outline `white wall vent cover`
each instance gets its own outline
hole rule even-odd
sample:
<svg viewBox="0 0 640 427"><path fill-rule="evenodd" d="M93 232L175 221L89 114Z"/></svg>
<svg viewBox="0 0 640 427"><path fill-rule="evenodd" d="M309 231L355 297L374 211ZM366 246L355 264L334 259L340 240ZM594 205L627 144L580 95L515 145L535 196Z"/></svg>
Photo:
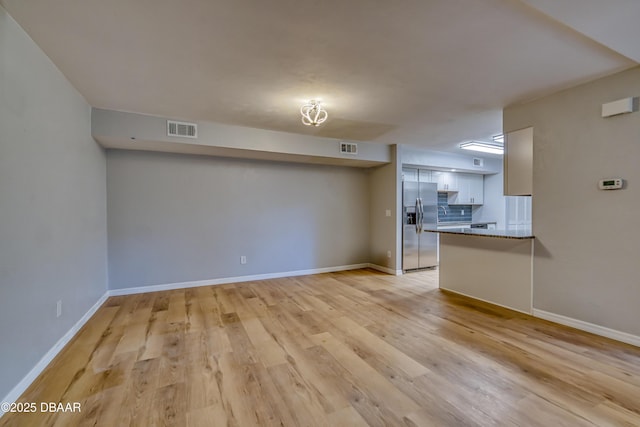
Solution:
<svg viewBox="0 0 640 427"><path fill-rule="evenodd" d="M345 154L357 155L357 144L355 143L351 143L341 142L340 145L340 153Z"/></svg>
<svg viewBox="0 0 640 427"><path fill-rule="evenodd" d="M622 114L631 113L634 111L634 98L630 97L630 98L621 99L619 100L603 104L602 105L602 118L614 116Z"/></svg>
<svg viewBox="0 0 640 427"><path fill-rule="evenodd" d="M167 135L176 137L197 138L197 124L192 123L167 120Z"/></svg>
<svg viewBox="0 0 640 427"><path fill-rule="evenodd" d="M473 166L476 167L483 167L484 161L482 158L473 158Z"/></svg>

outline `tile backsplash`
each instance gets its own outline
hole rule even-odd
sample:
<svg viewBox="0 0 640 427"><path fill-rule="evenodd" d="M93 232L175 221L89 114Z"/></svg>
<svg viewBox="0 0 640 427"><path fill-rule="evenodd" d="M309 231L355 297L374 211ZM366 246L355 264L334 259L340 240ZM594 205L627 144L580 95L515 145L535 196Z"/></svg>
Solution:
<svg viewBox="0 0 640 427"><path fill-rule="evenodd" d="M472 222L472 205L448 205L448 194L445 192L438 192L438 222Z"/></svg>

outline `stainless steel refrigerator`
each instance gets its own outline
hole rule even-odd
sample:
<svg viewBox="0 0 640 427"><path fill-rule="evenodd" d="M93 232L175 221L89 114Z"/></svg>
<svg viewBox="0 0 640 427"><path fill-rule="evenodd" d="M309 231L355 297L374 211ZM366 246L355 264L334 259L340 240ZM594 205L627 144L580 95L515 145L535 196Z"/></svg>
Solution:
<svg viewBox="0 0 640 427"><path fill-rule="evenodd" d="M403 185L403 264L402 269L406 271L437 266L437 233L422 231L427 227L437 228L437 183L420 182L419 171L412 170L412 173L404 174Z"/></svg>

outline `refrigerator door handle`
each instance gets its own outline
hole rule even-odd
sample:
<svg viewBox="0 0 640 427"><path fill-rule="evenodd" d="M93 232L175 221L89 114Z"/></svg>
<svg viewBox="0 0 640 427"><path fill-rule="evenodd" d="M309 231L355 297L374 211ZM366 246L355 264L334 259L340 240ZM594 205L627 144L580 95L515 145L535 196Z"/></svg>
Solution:
<svg viewBox="0 0 640 427"><path fill-rule="evenodd" d="M419 198L416 198L415 205L415 225L416 233L419 233L420 229L419 231L420 217Z"/></svg>
<svg viewBox="0 0 640 427"><path fill-rule="evenodd" d="M422 198L418 198L417 200L418 204L419 214L419 219L418 224L419 222L418 232L422 232L423 226L423 221L424 215Z"/></svg>

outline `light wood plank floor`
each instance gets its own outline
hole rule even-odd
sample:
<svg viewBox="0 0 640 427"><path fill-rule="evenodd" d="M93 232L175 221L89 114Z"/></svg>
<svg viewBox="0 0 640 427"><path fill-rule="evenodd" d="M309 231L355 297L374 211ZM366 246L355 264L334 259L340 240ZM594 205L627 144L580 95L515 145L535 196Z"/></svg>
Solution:
<svg viewBox="0 0 640 427"><path fill-rule="evenodd" d="M192 426L466 426L636 426L640 425L640 349L437 290L437 270L394 277L367 270L344 272L110 298L19 400L26 402L82 402L81 413L6 414L0 421L0 426L136 426L159 425Z"/></svg>

